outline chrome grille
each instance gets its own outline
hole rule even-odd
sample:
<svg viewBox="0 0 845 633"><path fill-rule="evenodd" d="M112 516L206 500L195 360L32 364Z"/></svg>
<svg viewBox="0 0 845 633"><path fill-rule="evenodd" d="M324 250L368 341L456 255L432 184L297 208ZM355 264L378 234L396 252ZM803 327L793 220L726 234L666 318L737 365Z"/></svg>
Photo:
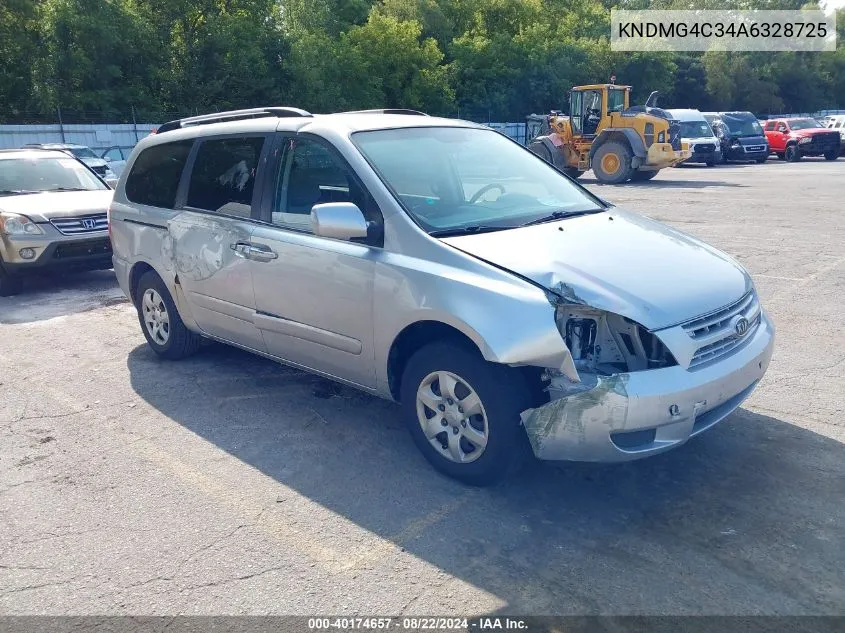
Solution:
<svg viewBox="0 0 845 633"><path fill-rule="evenodd" d="M89 215L70 218L60 218L51 220L51 224L60 232L65 235L72 235L103 231L108 229L107 213L98 213Z"/></svg>
<svg viewBox="0 0 845 633"><path fill-rule="evenodd" d="M721 309L683 324L683 328L691 338L700 344L693 356L689 367L694 368L710 362L735 350L751 339L759 326L762 318L761 308L755 292L752 290L737 301ZM742 335L738 335L734 327L737 317L744 317L748 323L746 332Z"/></svg>

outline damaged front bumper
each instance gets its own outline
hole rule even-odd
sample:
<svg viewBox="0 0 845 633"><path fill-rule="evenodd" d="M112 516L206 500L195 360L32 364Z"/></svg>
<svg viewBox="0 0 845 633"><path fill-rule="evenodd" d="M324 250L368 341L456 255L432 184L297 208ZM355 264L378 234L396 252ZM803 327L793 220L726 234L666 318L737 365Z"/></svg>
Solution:
<svg viewBox="0 0 845 633"><path fill-rule="evenodd" d="M522 413L522 421L536 456L540 459L605 462L616 462L637 459L669 450L711 427L729 415L753 390L767 369L773 351L774 327L764 312L760 325L742 347L709 365L689 370L680 366L603 376L593 376L594 387L572 394L572 385L564 377L554 378L549 389L551 402Z"/></svg>

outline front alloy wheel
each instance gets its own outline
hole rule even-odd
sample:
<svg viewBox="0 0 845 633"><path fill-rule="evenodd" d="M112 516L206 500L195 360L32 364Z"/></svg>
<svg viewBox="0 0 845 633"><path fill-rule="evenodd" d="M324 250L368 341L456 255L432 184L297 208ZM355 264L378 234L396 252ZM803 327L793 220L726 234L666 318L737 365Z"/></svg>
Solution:
<svg viewBox="0 0 845 633"><path fill-rule="evenodd" d="M431 373L423 379L417 391L417 418L424 434L434 448L445 458L456 463L470 463L481 457L487 445L489 431L486 413L479 397L466 380L455 374L447 371L437 371Z"/></svg>

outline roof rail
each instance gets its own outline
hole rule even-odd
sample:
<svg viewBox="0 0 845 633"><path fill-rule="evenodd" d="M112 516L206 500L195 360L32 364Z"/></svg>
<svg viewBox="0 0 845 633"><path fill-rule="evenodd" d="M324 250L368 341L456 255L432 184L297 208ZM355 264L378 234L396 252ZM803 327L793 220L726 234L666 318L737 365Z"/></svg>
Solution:
<svg viewBox="0 0 845 633"><path fill-rule="evenodd" d="M312 114L302 109L290 107L264 107L220 112L181 119L168 122L158 127L156 133L161 133L182 128L224 122L267 117L285 118L290 117L312 117Z"/></svg>
<svg viewBox="0 0 845 633"><path fill-rule="evenodd" d="M344 112L341 114L392 114L401 115L424 116L430 116L423 112L411 109L393 108L388 108L386 109L379 109L357 110Z"/></svg>

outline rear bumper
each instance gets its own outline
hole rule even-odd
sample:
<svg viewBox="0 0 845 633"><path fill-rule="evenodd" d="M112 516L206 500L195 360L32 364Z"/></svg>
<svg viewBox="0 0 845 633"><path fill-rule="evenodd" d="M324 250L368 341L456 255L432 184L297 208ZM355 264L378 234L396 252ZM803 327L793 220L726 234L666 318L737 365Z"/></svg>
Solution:
<svg viewBox="0 0 845 633"><path fill-rule="evenodd" d="M768 317L763 313L761 324L747 343L724 359L699 369L691 370L678 366L597 378L594 388L571 395L551 384L549 404L522 412L522 420L535 454L539 459L605 462L628 461L664 452L678 446L727 417L752 391L767 369L773 351L774 329Z"/></svg>

